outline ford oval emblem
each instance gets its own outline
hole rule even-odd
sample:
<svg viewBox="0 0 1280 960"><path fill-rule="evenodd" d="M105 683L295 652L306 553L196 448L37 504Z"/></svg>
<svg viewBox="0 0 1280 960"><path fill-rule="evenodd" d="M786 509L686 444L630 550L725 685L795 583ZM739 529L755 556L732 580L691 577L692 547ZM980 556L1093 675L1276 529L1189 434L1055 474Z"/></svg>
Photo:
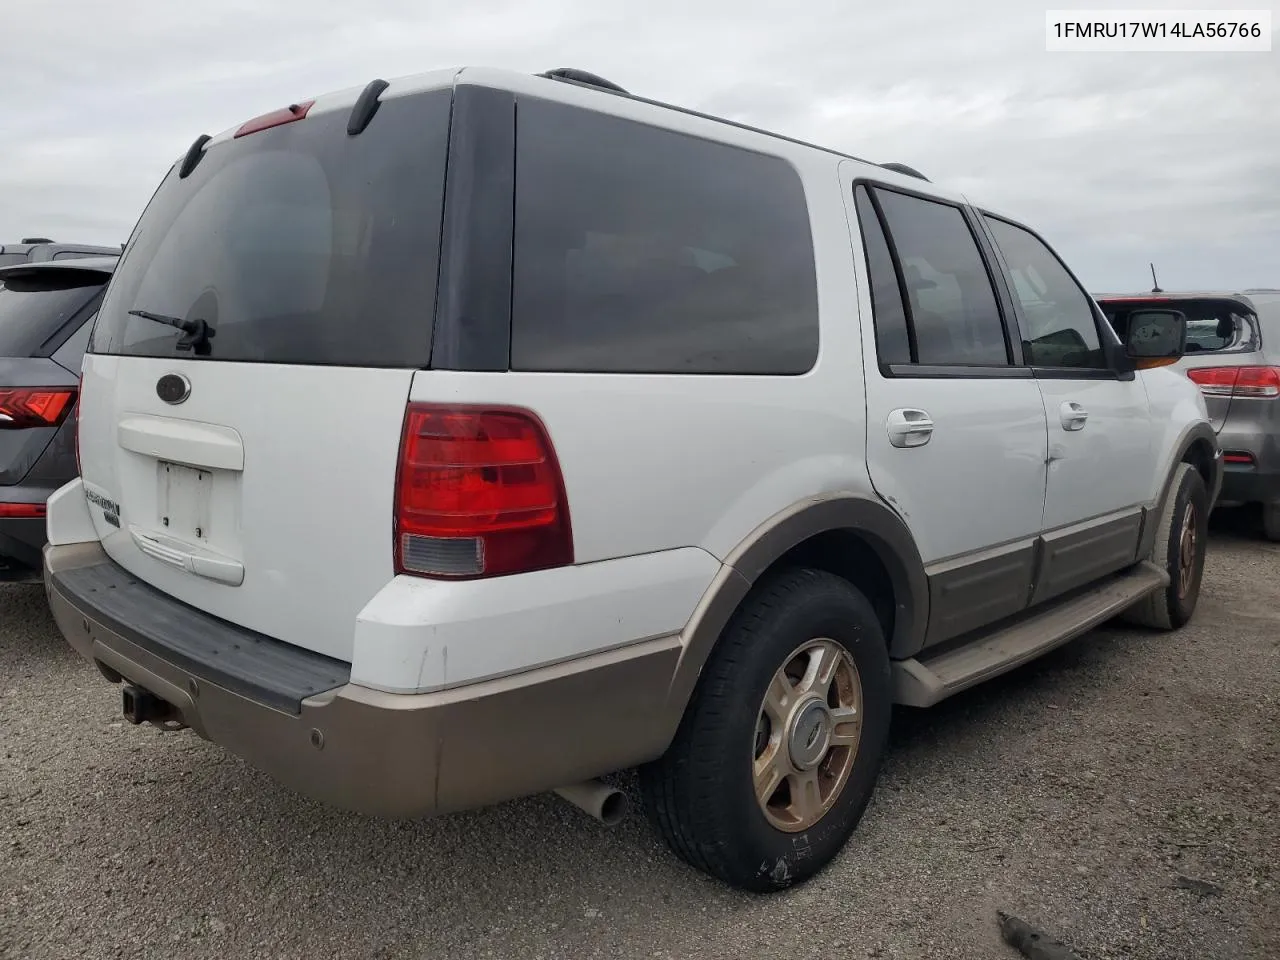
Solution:
<svg viewBox="0 0 1280 960"><path fill-rule="evenodd" d="M156 392L160 399L169 404L175 405L183 402L189 397L191 390L190 381L184 376L174 373L170 373L161 377L156 384Z"/></svg>

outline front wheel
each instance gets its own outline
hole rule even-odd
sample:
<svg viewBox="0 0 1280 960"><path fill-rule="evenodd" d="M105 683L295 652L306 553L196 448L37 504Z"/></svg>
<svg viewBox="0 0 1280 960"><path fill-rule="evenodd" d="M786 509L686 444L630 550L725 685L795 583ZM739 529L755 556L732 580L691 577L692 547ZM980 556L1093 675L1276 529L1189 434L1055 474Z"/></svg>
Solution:
<svg viewBox="0 0 1280 960"><path fill-rule="evenodd" d="M847 581L821 570L799 569L784 572L760 587L734 616L709 659L674 740L664 757L640 770L647 814L677 856L739 889L764 892L780 889L811 877L835 857L860 820L872 794L887 741L891 708L890 669L883 631L868 599Z"/></svg>
<svg viewBox="0 0 1280 960"><path fill-rule="evenodd" d="M1151 561L1167 570L1171 581L1166 588L1147 597L1124 614L1124 619L1138 625L1164 630L1177 629L1189 621L1198 602L1208 539L1208 492L1203 479L1192 465L1181 462L1174 474L1167 503L1161 516Z"/></svg>

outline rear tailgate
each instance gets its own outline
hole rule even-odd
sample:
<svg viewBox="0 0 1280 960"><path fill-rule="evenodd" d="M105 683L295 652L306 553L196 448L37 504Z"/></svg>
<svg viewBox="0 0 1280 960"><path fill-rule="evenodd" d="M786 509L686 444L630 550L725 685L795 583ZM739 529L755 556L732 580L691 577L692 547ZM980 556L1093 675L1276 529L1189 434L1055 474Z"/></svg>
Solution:
<svg viewBox="0 0 1280 960"><path fill-rule="evenodd" d="M1139 309L1175 309L1184 313L1188 318L1187 351L1175 368L1195 379L1203 380L1206 373L1190 374L1191 370L1204 371L1263 364L1258 317L1248 299L1225 296L1154 296L1099 297L1098 302L1122 340L1127 330L1130 313ZM1230 412L1232 400L1229 390L1216 390L1211 386L1202 386L1202 391L1215 432L1220 432Z"/></svg>
<svg viewBox="0 0 1280 960"><path fill-rule="evenodd" d="M328 97L237 136L226 133L207 144L187 177L173 169L144 213L103 304L84 370L80 449L85 487L103 547L117 564L158 589L205 612L265 635L350 662L358 611L393 577L393 495L404 410L415 371L429 363L451 103L450 75L435 89L388 87L375 117L358 136L346 132L357 91ZM205 324L214 336L193 343L174 327L130 313L138 310Z"/></svg>

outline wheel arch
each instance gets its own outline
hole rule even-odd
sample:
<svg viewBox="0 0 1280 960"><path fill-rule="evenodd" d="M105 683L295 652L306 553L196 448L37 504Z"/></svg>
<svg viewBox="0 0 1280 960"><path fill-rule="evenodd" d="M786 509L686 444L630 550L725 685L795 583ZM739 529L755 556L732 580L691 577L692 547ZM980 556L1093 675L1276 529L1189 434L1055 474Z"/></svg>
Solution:
<svg viewBox="0 0 1280 960"><path fill-rule="evenodd" d="M1158 499L1147 511L1138 557L1147 557L1153 550L1160 520L1173 493L1172 482L1180 464L1187 463L1194 467L1204 481L1210 497L1210 510L1217 499L1222 479L1222 466L1220 445L1211 425L1203 420L1191 424L1182 432L1169 460L1165 462L1165 472Z"/></svg>
<svg viewBox="0 0 1280 960"><path fill-rule="evenodd" d="M891 657L909 656L921 649L928 617L929 587L922 560L906 525L887 505L861 494L838 494L794 504L758 526L725 559L723 568L701 599L684 633L683 650L668 694L667 711L674 733L703 667L726 625L758 582L773 570L795 565L811 565L842 576L867 591L883 623L888 625L888 644Z"/></svg>

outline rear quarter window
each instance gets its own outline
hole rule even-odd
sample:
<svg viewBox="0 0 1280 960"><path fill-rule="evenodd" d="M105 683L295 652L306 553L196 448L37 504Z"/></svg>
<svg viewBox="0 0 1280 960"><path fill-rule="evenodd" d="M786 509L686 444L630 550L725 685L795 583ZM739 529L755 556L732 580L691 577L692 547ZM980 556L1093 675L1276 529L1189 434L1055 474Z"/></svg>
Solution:
<svg viewBox="0 0 1280 960"><path fill-rule="evenodd" d="M816 275L807 205L799 173L784 159L547 101L522 99L518 105L511 351L513 369L537 371L692 374L804 374L817 358L819 333Z"/></svg>

